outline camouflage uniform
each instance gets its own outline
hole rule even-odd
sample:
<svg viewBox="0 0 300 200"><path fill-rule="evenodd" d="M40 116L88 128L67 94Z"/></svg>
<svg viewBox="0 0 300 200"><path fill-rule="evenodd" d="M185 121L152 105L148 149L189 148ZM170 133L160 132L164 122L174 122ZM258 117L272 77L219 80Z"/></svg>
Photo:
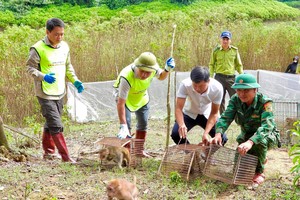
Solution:
<svg viewBox="0 0 300 200"><path fill-rule="evenodd" d="M259 173L263 173L264 169L264 165L266 158L267 151L270 147L278 145L279 141L279 132L277 131L272 110L272 100L268 98L260 93L257 93L252 104L248 108L245 103L241 102L237 94L233 95L229 102L228 106L216 125L216 133L224 134L233 120L241 127L241 132L238 136L236 140L239 144L243 143L250 139L254 144L250 150L247 153L254 155L258 157L258 164L256 170Z"/></svg>

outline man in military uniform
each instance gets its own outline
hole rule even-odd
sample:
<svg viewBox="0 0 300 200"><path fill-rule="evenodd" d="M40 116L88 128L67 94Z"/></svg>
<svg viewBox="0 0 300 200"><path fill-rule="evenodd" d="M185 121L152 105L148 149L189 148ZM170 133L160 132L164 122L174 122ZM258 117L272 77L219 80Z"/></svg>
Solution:
<svg viewBox="0 0 300 200"><path fill-rule="evenodd" d="M234 83L235 75L236 70L239 74L243 74L243 68L240 56L238 50L238 48L231 45L231 41L232 35L229 31L222 32L220 37L221 45L217 45L217 46L213 51L210 60L209 64L210 76L213 77L222 84L223 88L223 95L222 102L220 108L221 115L225 109L225 96L227 91L230 97L235 94L235 90L231 88L232 84Z"/></svg>
<svg viewBox="0 0 300 200"><path fill-rule="evenodd" d="M267 150L274 146L279 146L279 132L277 131L272 110L272 100L256 91L260 86L253 75L249 74L242 74L236 77L235 82L232 87L238 93L232 96L226 109L219 120L216 125L216 136L212 139L211 143L217 144L221 145L222 139L221 135L223 135L233 120L241 127L241 132L236 139L239 145L238 147L238 151L241 155L245 155L247 153L254 155L258 157L258 163L256 169L256 173L253 179L254 187L260 184L264 181L265 177L263 173L265 167Z"/></svg>
<svg viewBox="0 0 300 200"><path fill-rule="evenodd" d="M120 124L120 128L119 132L117 136L122 139L127 137L131 138L131 112L135 112L137 121L136 130L136 139L145 139L147 131L148 118L149 112L149 97L147 89L149 88L154 76L160 80L164 80L168 75L171 69L175 68L175 62L173 58L169 58L166 62L165 69L161 69L158 64L155 55L150 52L144 52L132 63L123 69L117 79L113 87L116 88L117 108ZM149 155L144 152L140 152L143 156L148 157Z"/></svg>

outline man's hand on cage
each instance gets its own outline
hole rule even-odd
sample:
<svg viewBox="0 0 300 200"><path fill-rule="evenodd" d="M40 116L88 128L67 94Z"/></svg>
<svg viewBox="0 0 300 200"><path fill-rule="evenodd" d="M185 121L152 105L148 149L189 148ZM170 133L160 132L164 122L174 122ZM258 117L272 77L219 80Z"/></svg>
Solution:
<svg viewBox="0 0 300 200"><path fill-rule="evenodd" d="M117 137L121 139L129 138L133 137L130 135L130 133L128 129L127 124L120 124L120 129L118 134Z"/></svg>
<svg viewBox="0 0 300 200"><path fill-rule="evenodd" d="M217 144L221 146L222 146L222 138L221 133L216 133L214 138L212 138L211 143L212 144Z"/></svg>
<svg viewBox="0 0 300 200"><path fill-rule="evenodd" d="M254 141L249 140L245 142L240 144L237 149L238 151L242 156L246 154L252 147L254 143L252 142Z"/></svg>

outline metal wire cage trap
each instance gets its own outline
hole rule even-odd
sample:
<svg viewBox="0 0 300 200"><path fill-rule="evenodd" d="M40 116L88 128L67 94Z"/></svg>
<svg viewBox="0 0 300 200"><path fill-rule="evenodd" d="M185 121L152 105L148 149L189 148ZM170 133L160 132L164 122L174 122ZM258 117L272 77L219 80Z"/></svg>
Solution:
<svg viewBox="0 0 300 200"><path fill-rule="evenodd" d="M159 173L163 174L168 175L172 172L178 172L182 178L188 181L193 180L201 175L204 168L206 158L208 154L209 147L192 144L182 144L168 147L164 155L158 171Z"/></svg>
<svg viewBox="0 0 300 200"><path fill-rule="evenodd" d="M245 156L241 156L238 151L217 145L210 145L210 149L206 161L204 169L203 174L209 177L222 181L226 183L240 185L247 185L252 183L252 179L255 173L256 166L257 166L258 159L255 155L246 154Z"/></svg>
<svg viewBox="0 0 300 200"><path fill-rule="evenodd" d="M99 141L98 144L103 146L101 147L104 148L108 146L120 146L128 148L130 152L131 160L129 166L134 168L142 165L142 157L143 153L142 153L144 149L143 145L144 143L144 139L140 139L130 138L121 139L116 137L105 137ZM111 164L111 162L107 161L103 161L102 164L104 166L110 166Z"/></svg>

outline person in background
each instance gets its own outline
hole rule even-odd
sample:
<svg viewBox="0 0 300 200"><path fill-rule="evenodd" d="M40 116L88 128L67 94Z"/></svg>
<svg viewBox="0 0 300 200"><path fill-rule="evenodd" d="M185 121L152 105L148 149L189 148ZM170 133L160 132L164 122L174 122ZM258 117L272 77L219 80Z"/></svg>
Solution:
<svg viewBox="0 0 300 200"><path fill-rule="evenodd" d="M236 70L239 74L243 74L243 67L238 49L238 48L231 45L232 34L228 31L221 32L220 41L221 44L216 46L212 52L209 64L210 76L213 77L222 84L223 88L223 95L222 102L220 108L220 114L224 113L225 107L225 96L227 91L230 97L235 94L235 90L231 88L232 84L234 83L235 75Z"/></svg>
<svg viewBox="0 0 300 200"><path fill-rule="evenodd" d="M78 79L76 75L70 59L70 50L68 44L62 40L64 36L64 22L60 19L56 18L52 18L46 21L46 36L41 40L36 43L30 48L29 57L26 64L27 66L27 72L34 78L35 94L41 107L43 117L46 119L43 132L42 140L42 144L44 152L43 159L54 159L55 147L56 146L63 162L69 162L76 163L70 157L63 134L63 125L61 117L63 110L63 98L66 93L66 88L65 79L68 78L74 85L77 89L78 93L81 93L84 89L82 82Z"/></svg>
<svg viewBox="0 0 300 200"><path fill-rule="evenodd" d="M262 183L266 176L263 174L267 160L267 150L272 147L276 146L280 147L280 138L279 131L277 130L272 109L272 100L259 92L257 90L260 86L254 76L250 74L242 74L236 77L235 82L232 87L237 93L232 96L226 109L219 120L216 125L216 134L210 143L222 145L222 136L231 124L233 120L241 127L241 131L236 140L238 143L238 151L241 155L245 155L247 153L254 155L258 157L258 163L256 168L256 172L253 178L253 183L255 187Z"/></svg>
<svg viewBox="0 0 300 200"><path fill-rule="evenodd" d="M297 57L296 55L293 59L293 62L290 64L288 66L285 72L285 73L289 73L293 74L300 73L300 71L299 73L300 69L297 68L298 63L299 59L298 55Z"/></svg>
<svg viewBox="0 0 300 200"><path fill-rule="evenodd" d="M192 70L189 78L184 79L180 84L177 94L175 114L176 120L175 124L174 124L171 136L174 142L177 144L189 143L186 138L187 132L193 128L194 126L198 125L204 129L203 137L202 138L202 143L207 146L209 143L208 133L212 138L215 136L215 124L219 116L219 110L221 102L223 95L223 87L219 82L212 78L210 78L209 71L208 67L203 67L195 66ZM224 133L222 141L223 145L226 143L227 139L226 135Z"/></svg>
<svg viewBox="0 0 300 200"><path fill-rule="evenodd" d="M169 58L166 62L165 68L164 70L159 67L156 57L153 53L149 52L144 52L130 64L122 70L113 86L116 90L118 117L119 115L120 128L119 132L117 136L122 139L131 137L131 113L134 112L136 116L137 121L136 128L136 138L145 140L147 132L148 120L150 106L149 105L149 97L147 89L149 88L154 76L160 80L166 79L170 71L175 68L175 62L173 58ZM140 152L143 156L148 157L150 156L144 152Z"/></svg>

